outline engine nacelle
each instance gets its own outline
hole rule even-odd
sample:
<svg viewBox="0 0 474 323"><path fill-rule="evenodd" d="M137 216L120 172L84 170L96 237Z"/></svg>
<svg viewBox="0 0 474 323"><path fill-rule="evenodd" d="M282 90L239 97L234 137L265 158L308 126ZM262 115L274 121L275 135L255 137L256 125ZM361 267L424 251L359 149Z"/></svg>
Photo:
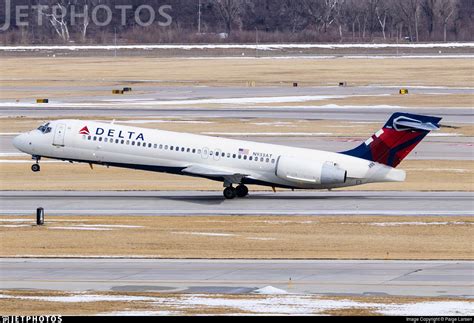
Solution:
<svg viewBox="0 0 474 323"><path fill-rule="evenodd" d="M347 171L337 166L337 164L328 161L323 163L314 161L303 160L292 157L280 156L277 163L275 172L278 177L295 183L320 184L336 184L345 183L347 175Z"/></svg>

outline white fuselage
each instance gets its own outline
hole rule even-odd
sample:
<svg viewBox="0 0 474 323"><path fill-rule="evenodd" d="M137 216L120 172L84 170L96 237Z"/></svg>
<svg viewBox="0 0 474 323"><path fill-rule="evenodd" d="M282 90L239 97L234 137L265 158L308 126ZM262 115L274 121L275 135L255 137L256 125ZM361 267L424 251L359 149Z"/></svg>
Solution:
<svg viewBox="0 0 474 323"><path fill-rule="evenodd" d="M15 138L15 146L28 154L57 159L100 164L204 177L214 179L206 173L195 172L191 174L180 171L189 167L194 167L214 170L218 172L245 174L245 183L282 187L316 189L350 186L373 182L400 181L405 180L405 172L388 166L343 154L309 149L198 135L134 127L110 123L76 120L58 120L50 123L51 131L44 133L39 130L34 130ZM282 156L303 164L323 164L329 162L346 171L347 177L344 182L324 184L306 177L302 178L295 170L295 176L286 178L277 174L278 164Z"/></svg>

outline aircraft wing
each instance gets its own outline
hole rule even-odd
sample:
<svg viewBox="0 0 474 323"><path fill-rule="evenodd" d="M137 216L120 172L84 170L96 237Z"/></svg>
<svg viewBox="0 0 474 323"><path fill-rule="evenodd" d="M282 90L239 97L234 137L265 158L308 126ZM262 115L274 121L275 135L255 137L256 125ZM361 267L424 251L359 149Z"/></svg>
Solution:
<svg viewBox="0 0 474 323"><path fill-rule="evenodd" d="M236 172L230 170L222 169L210 166L198 165L192 165L183 169L182 172L197 175L201 175L207 177L222 177L227 181L233 183L240 183L243 178L249 176L248 174L244 174Z"/></svg>

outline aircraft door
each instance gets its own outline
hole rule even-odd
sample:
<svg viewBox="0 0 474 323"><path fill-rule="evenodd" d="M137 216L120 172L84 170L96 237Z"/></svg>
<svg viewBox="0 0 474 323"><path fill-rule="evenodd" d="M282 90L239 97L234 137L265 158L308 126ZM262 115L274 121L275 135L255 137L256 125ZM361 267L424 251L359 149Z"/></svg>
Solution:
<svg viewBox="0 0 474 323"><path fill-rule="evenodd" d="M66 125L64 124L59 124L56 126L55 133L53 139L53 145L58 146L64 146L64 141L66 129Z"/></svg>

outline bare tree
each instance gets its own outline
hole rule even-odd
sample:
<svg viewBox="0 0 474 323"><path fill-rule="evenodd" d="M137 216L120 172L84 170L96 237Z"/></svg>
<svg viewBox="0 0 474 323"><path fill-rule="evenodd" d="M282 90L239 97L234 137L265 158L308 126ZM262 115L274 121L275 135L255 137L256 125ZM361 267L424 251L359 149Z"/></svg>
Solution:
<svg viewBox="0 0 474 323"><path fill-rule="evenodd" d="M214 0L218 11L224 23L226 30L226 32L230 35L232 29L232 25L235 21L241 11L243 7L244 0Z"/></svg>
<svg viewBox="0 0 474 323"><path fill-rule="evenodd" d="M419 0L400 0L396 2L398 11L401 13L401 16L408 27L409 34L411 41L413 38L413 26L415 30L415 38L418 42L418 20L419 4Z"/></svg>
<svg viewBox="0 0 474 323"><path fill-rule="evenodd" d="M57 34L63 42L67 42L70 40L70 36L67 18L69 4L71 3L68 1L61 0L50 6L48 6L46 11L42 11L42 8L37 10L41 10L40 14L44 15L49 21Z"/></svg>
<svg viewBox="0 0 474 323"><path fill-rule="evenodd" d="M435 12L438 0L422 0L420 4L421 9L426 23L428 34L429 39L432 39L432 37L435 27Z"/></svg>
<svg viewBox="0 0 474 323"><path fill-rule="evenodd" d="M322 31L327 32L328 27L334 22L334 12L336 7L341 0L303 0L303 4L307 14L310 16L314 23L320 25L319 30L324 30Z"/></svg>
<svg viewBox="0 0 474 323"><path fill-rule="evenodd" d="M456 3L455 0L440 0L440 4L439 4L437 12L441 21L443 25L443 41L446 42L447 40L447 27L450 19L451 19L455 12L456 7Z"/></svg>
<svg viewBox="0 0 474 323"><path fill-rule="evenodd" d="M389 10L388 4L384 3L380 3L375 8L376 16L382 31L383 39L386 40L386 31L385 33L386 28L387 18Z"/></svg>

